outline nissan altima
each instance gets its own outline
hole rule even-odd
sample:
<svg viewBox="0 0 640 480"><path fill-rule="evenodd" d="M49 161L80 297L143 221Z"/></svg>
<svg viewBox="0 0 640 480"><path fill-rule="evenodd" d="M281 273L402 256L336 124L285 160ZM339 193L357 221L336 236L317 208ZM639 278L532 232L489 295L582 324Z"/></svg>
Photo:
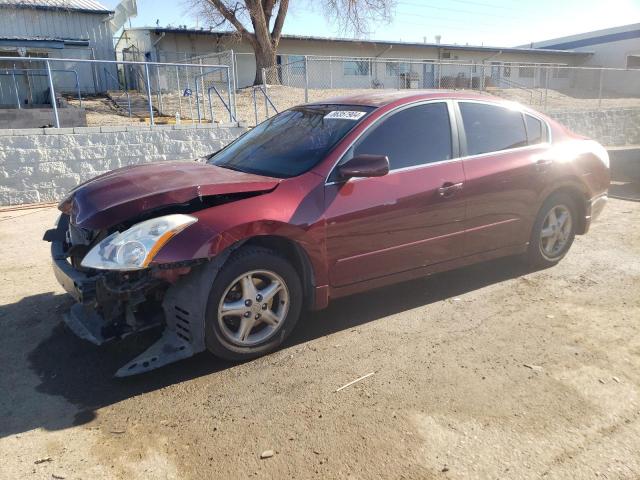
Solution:
<svg viewBox="0 0 640 480"><path fill-rule="evenodd" d="M506 255L521 255L538 268L556 265L568 252L576 235L585 234L606 203L609 180L609 157L601 145L569 131L555 121L531 109L485 95L440 91L403 91L357 95L298 106L275 115L219 151L193 162L162 162L121 168L93 179L73 189L60 204L61 215L57 227L44 234L51 245L55 276L77 302L64 319L73 332L97 345L157 326L165 328L158 342L116 372L121 376L137 374L206 350L224 359L243 360L266 354L279 347L295 327L304 328L303 310L325 308L332 299Z"/></svg>

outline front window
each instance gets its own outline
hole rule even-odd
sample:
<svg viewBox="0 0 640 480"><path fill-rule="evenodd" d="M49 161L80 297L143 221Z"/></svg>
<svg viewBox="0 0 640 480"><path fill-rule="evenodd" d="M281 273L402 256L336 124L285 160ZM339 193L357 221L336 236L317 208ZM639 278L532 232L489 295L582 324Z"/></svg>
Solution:
<svg viewBox="0 0 640 480"><path fill-rule="evenodd" d="M386 62L386 70L387 76L396 76L400 74L406 74L410 72L410 64L406 62Z"/></svg>
<svg viewBox="0 0 640 480"><path fill-rule="evenodd" d="M343 63L343 72L345 76L368 76L370 72L370 65L369 60L345 60Z"/></svg>
<svg viewBox="0 0 640 480"><path fill-rule="evenodd" d="M342 138L361 121L374 108L365 106L337 105L308 105L296 107L283 112L267 120L236 140L211 158L208 163L221 167L251 173L281 178L288 178L302 174L317 165Z"/></svg>

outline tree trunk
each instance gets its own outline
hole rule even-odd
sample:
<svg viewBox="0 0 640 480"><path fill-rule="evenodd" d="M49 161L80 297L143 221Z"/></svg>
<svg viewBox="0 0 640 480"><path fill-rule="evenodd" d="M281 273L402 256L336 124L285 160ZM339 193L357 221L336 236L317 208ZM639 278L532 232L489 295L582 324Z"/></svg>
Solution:
<svg viewBox="0 0 640 480"><path fill-rule="evenodd" d="M267 67L266 78L266 83L279 83L277 68L271 68L276 66L276 51L272 48L263 48L259 45L254 49L256 64L256 72L254 81L254 85L259 85L263 83L262 69Z"/></svg>

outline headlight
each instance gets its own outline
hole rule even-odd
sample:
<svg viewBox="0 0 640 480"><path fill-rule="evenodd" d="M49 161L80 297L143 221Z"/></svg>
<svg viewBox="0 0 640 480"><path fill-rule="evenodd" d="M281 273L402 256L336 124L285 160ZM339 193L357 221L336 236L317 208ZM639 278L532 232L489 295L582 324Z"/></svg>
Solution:
<svg viewBox="0 0 640 480"><path fill-rule="evenodd" d="M114 270L137 270L146 268L161 248L175 235L190 225L196 222L197 218L188 215L178 214L173 214L156 218L139 223L123 232L116 232L103 240L92 248L82 261L81 265L88 268Z"/></svg>

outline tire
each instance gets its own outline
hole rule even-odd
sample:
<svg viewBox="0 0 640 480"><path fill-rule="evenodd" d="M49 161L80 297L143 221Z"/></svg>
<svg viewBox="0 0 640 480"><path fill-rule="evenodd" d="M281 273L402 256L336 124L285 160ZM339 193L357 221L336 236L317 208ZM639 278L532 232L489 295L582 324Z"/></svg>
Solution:
<svg viewBox="0 0 640 480"><path fill-rule="evenodd" d="M551 195L543 204L536 218L532 231L527 254L527 259L530 266L540 268L550 267L558 263L568 252L575 238L576 225L578 220L576 202L569 194L559 192ZM553 218L559 219L564 214L569 214L568 223L560 227L557 221L555 229L550 225ZM558 232L556 237L548 235L551 232ZM550 248L555 237L556 243ZM552 211L555 217L550 216ZM545 232L543 237L543 229Z"/></svg>
<svg viewBox="0 0 640 480"><path fill-rule="evenodd" d="M205 343L208 350L217 357L233 361L244 361L264 355L276 349L281 345L297 324L303 304L303 296L300 278L293 266L284 258L272 250L261 247L243 247L231 255L216 277L209 295L206 312L205 329ZM280 290L267 300L262 298L261 291L266 297L282 283ZM246 304L251 299L251 305Z"/></svg>

